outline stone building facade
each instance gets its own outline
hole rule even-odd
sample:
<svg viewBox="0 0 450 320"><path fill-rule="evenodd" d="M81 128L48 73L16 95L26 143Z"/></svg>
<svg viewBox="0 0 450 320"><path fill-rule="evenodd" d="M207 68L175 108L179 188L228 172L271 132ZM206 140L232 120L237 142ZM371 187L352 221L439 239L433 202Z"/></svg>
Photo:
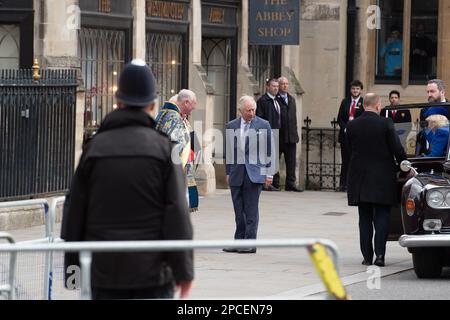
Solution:
<svg viewBox="0 0 450 320"><path fill-rule="evenodd" d="M80 85L77 99L76 128L76 146L75 159L79 160L83 137L95 131L105 115L116 107L114 93L117 88L117 77L124 64L134 58L145 59L155 73L162 102L183 88L188 88L196 92L198 97L198 106L191 119L202 144L203 155L211 154L211 160L199 164L197 174L201 194L212 194L217 187L224 187L225 171L220 152L210 147L214 144L221 146L210 133L213 129L223 132L225 123L237 116L237 102L244 93L259 97L263 92L263 82L269 77L284 75L291 81L291 94L297 99L298 118L302 120L302 89L298 80L300 67L300 46L248 46L248 1L228 0L213 1L203 0L174 0L168 1L138 0L15 0L1 2L0 16L17 14L16 18L0 19L3 34L16 43L16 52L11 53L6 43L0 44L0 68L30 68L33 60L38 59L41 68L74 68L79 70ZM26 10L29 19L24 23L23 15ZM15 28L14 34L8 28ZM26 30L30 31L24 36Z"/></svg>
<svg viewBox="0 0 450 320"><path fill-rule="evenodd" d="M39 0L5 0L0 3L0 31L3 39L11 39L0 44L0 68L30 68L33 58L37 58L42 68L74 68L79 70L80 83L77 102L76 161L80 155L83 136L95 130L105 115L115 108L114 93L117 88L117 76L124 64L134 58L144 59L152 67L158 81L161 102L182 88L192 89L198 96L198 106L191 119L200 138L204 153L210 153L212 161L198 165L197 176L202 194L211 194L218 187L224 187L224 166L220 163L221 157L210 146L219 145L210 130L223 131L224 124L238 115L237 102L241 95L248 94L258 97L264 92L264 81L267 77L285 75L291 82L291 94L297 99L299 131L304 124L303 120L308 116L312 127L332 128L330 122L336 117L341 99L347 94L349 79L358 78L365 84L364 91L380 93L386 103L389 90L400 90L403 102L420 102L425 100L424 84L429 77L438 77L450 84L450 33L450 0L432 0L428 1L412 0L306 0L300 1L300 45L266 46L251 46L248 40L249 16L249 0ZM402 45L402 66L397 74L389 75L386 68L386 57L381 57L382 47L388 42L390 30L395 27L400 28ZM417 70L413 51L418 47L416 37L422 24L426 35L435 50L426 53L425 70ZM298 147L299 178L304 183L306 166L304 152ZM323 150L333 153L338 150Z"/></svg>

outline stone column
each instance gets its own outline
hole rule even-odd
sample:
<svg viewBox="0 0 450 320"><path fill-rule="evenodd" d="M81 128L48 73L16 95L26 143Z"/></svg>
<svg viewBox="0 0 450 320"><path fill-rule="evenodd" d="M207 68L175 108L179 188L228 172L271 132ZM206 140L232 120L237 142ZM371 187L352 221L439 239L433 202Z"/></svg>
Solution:
<svg viewBox="0 0 450 320"><path fill-rule="evenodd" d="M78 54L78 30L80 26L80 10L78 6L78 0L47 0L43 1L35 1L36 15L36 22L38 29L38 39L35 43L35 47L39 50L40 64L42 68L64 69L76 69L80 70L80 62ZM75 121L76 125L75 138L75 166L77 166L81 154L84 128L83 126L85 95L83 88L79 86L77 91L76 104L76 116ZM79 71L79 78L81 81L81 72Z"/></svg>
<svg viewBox="0 0 450 320"><path fill-rule="evenodd" d="M346 84L346 71L347 39L347 1L342 1L340 5L339 22L340 23L339 30L340 35L339 40L339 54L338 71L338 77L336 107L335 112L337 116L339 109L340 103L347 93L345 92Z"/></svg>
<svg viewBox="0 0 450 320"><path fill-rule="evenodd" d="M446 1L441 0L439 3L438 20L439 25L438 36L438 53L437 62L438 72L437 76L446 82L448 87L450 84L450 71L448 67L450 64L450 34L445 31L450 30L450 4Z"/></svg>
<svg viewBox="0 0 450 320"><path fill-rule="evenodd" d="M202 34L202 29L201 0L192 0L190 10L190 42L189 46L190 50L189 73L189 89L195 92L197 96L197 107L190 119L192 125L200 141L202 149L202 158L196 172L196 180L200 195L204 195L213 194L216 189L215 168L211 162L211 148L212 138L209 134L213 128L214 106L214 91L212 87L208 82L206 72L201 64Z"/></svg>
<svg viewBox="0 0 450 320"><path fill-rule="evenodd" d="M239 37L238 42L240 44L239 49L238 58L237 93L237 101L241 96L246 95L255 96L260 94L258 85L251 72L248 65L248 54L249 56L248 47L248 37L249 21L248 12L249 8L248 4L248 0L242 0L242 6Z"/></svg>
<svg viewBox="0 0 450 320"><path fill-rule="evenodd" d="M304 166L300 165L302 153L302 136L303 114L303 100L302 96L304 92L299 80L301 72L300 65L301 54L300 53L300 46L296 45L286 45L282 47L282 75L288 79L290 85L289 88L289 93L295 98L297 109L296 108L297 114L298 132L300 140L297 145L296 166L296 171L297 183L304 187ZM280 160L280 170L282 177L282 181L285 181L285 162Z"/></svg>
<svg viewBox="0 0 450 320"><path fill-rule="evenodd" d="M141 59L145 61L146 57L146 0L133 0L132 4L133 8L133 16L134 20L133 23L133 59Z"/></svg>
<svg viewBox="0 0 450 320"><path fill-rule="evenodd" d="M79 68L78 49L78 27L77 23L79 18L77 8L78 0L47 0L41 2L41 26L40 24L43 46L42 51L44 60L42 63L43 67L56 68Z"/></svg>
<svg viewBox="0 0 450 320"><path fill-rule="evenodd" d="M197 64L201 65L202 33L202 15L201 10L202 12L201 0L192 0L191 4L190 19L191 24L190 25L190 58L193 64Z"/></svg>

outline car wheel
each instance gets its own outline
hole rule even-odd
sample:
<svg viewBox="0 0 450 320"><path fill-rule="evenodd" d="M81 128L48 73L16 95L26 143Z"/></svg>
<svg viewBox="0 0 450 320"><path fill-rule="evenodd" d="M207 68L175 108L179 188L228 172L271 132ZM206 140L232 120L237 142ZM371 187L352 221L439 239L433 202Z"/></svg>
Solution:
<svg viewBox="0 0 450 320"><path fill-rule="evenodd" d="M428 249L426 250L422 250L415 252L412 254L414 270L418 278L436 278L440 276L442 271L443 264L441 255L439 250L433 249Z"/></svg>

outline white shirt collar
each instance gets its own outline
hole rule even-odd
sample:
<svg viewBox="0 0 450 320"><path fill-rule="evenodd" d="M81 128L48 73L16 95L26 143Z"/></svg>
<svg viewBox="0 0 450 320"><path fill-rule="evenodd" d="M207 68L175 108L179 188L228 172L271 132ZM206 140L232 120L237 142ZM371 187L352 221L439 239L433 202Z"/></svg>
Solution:
<svg viewBox="0 0 450 320"><path fill-rule="evenodd" d="M272 99L275 99L276 97L272 95L268 92L267 91L267 95Z"/></svg>
<svg viewBox="0 0 450 320"><path fill-rule="evenodd" d="M351 100L352 98L352 103L354 101L358 102L361 97L362 96L359 96L356 98L355 99L352 95Z"/></svg>
<svg viewBox="0 0 450 320"><path fill-rule="evenodd" d="M242 116L241 119L241 127L245 125L246 123L246 122L243 118ZM251 120L249 123L251 124Z"/></svg>

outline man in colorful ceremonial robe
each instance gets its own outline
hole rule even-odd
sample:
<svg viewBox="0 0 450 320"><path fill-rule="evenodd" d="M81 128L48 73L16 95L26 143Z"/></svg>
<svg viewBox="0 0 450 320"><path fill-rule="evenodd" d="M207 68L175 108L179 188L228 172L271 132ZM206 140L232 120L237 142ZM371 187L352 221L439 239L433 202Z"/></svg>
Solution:
<svg viewBox="0 0 450 320"><path fill-rule="evenodd" d="M175 144L172 155L179 155L179 159L172 159L172 161L181 161L181 164L185 171L188 186L189 212L198 211L198 192L194 175L194 164L195 154L191 145L192 144L191 137L192 128L187 118L193 111L197 103L197 99L195 93L189 90L183 89L175 96L163 105L156 119L156 129L166 134Z"/></svg>

